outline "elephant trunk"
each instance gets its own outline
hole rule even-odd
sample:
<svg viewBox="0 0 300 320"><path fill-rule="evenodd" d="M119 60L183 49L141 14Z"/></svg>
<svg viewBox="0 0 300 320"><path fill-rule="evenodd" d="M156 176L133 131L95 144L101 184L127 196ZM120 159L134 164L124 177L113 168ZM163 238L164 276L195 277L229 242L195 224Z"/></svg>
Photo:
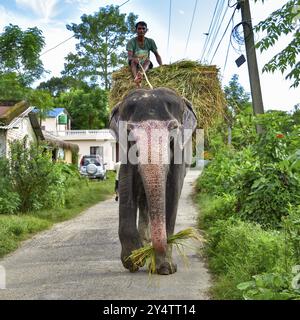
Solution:
<svg viewBox="0 0 300 320"><path fill-rule="evenodd" d="M140 166L140 170L147 198L150 221L150 225L152 244L156 252L165 253L167 249L166 217L165 214L165 203L166 181L166 166L159 164L145 164Z"/></svg>

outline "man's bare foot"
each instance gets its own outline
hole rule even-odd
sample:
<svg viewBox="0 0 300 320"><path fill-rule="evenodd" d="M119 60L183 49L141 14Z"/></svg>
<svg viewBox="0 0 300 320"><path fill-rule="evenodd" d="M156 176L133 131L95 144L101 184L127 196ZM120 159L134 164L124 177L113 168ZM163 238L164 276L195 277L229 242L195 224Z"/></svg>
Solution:
<svg viewBox="0 0 300 320"><path fill-rule="evenodd" d="M134 80L135 84L136 82L137 87L141 87L142 75L140 72L138 72Z"/></svg>

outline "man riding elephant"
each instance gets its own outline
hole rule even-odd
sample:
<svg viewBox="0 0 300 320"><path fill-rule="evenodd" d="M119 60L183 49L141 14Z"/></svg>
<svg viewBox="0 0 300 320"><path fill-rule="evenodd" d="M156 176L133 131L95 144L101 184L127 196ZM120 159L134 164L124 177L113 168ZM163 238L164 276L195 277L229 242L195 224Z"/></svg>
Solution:
<svg viewBox="0 0 300 320"><path fill-rule="evenodd" d="M145 72L149 69L153 68L153 64L150 60L150 51L152 51L156 57L156 59L159 65L162 65L162 61L161 57L158 52L156 44L154 40L149 38L145 37L145 35L148 30L147 25L144 21L140 21L135 25L137 36L128 41L126 48L128 55L128 62L131 68L132 73L133 75L134 81L139 87L141 82L143 75L141 71L139 70L141 65Z"/></svg>

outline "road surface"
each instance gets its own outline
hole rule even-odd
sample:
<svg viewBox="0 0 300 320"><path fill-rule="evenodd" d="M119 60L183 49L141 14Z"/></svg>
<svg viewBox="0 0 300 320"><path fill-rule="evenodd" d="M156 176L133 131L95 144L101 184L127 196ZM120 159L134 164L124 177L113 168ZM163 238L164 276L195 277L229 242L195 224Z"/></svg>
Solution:
<svg viewBox="0 0 300 320"><path fill-rule="evenodd" d="M74 219L55 225L52 229L45 231L22 243L21 247L0 261L0 266L4 266L6 273L6 289L0 290L0 299L48 299L58 299L129 300L141 299L160 300L196 300L209 299L208 292L211 280L210 275L201 257L195 252L188 252L190 267L186 267L179 256L174 257L179 270L174 274L166 276L153 275L149 276L146 270L142 269L136 273L131 273L124 269L119 258L120 252L120 245L118 237L118 210L117 203L111 198L90 208ZM196 170L190 170L186 176L180 201L176 226L176 232L190 226L195 226L197 213L191 198L193 184L200 172Z"/></svg>

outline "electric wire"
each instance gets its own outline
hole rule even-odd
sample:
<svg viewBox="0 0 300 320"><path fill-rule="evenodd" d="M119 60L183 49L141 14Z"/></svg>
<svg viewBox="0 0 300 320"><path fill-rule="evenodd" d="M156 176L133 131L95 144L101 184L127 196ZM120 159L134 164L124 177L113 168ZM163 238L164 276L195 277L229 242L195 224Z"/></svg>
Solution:
<svg viewBox="0 0 300 320"><path fill-rule="evenodd" d="M218 2L218 6L216 10L216 14L214 19L212 22L212 27L210 32L208 36L206 47L205 47L203 52L202 57L203 60L207 60L208 57L210 53L214 43L217 36L217 34L220 28L220 25L222 22L221 16L225 6L225 0L221 0L223 1ZM221 18L221 22L220 20Z"/></svg>
<svg viewBox="0 0 300 320"><path fill-rule="evenodd" d="M220 19L221 13L223 11L224 5L224 1L226 0L222 0L222 2L220 2L220 4L217 10L216 16L214 21L213 22L212 28L210 33L209 36L207 46L205 49L207 51L208 47L209 49L211 39L213 39L217 28L218 23ZM207 57L207 54L206 55Z"/></svg>
<svg viewBox="0 0 300 320"><path fill-rule="evenodd" d="M211 42L211 44L208 50L207 55L207 60L210 55L217 39L219 33L224 20L227 12L228 11L228 7L227 5L224 11L221 19L218 23L218 25L216 29L215 33Z"/></svg>
<svg viewBox="0 0 300 320"><path fill-rule="evenodd" d="M226 55L226 56L223 68L223 73L224 75L225 71L227 64L229 53L231 45L231 34L230 32L228 44ZM232 18L232 29L234 26L234 21Z"/></svg>
<svg viewBox="0 0 300 320"><path fill-rule="evenodd" d="M211 64L216 54L223 39L229 27L230 23L231 23L233 18L236 11L236 8L235 8L231 17L225 29L225 31L224 31L222 36L213 55L211 60L210 63Z"/></svg>
<svg viewBox="0 0 300 320"><path fill-rule="evenodd" d="M61 45L68 41L74 37L76 36L74 35L64 40L58 44L51 48L47 50L40 54L40 57L51 51L55 49ZM126 1L120 5L116 7L120 8L121 7L130 1L131 0L128 0Z"/></svg>
<svg viewBox="0 0 300 320"><path fill-rule="evenodd" d="M195 14L197 8L198 0L195 0L195 4L194 6L192 18L190 26L187 40L185 50L184 56L186 56L187 49L190 38L192 28L194 20Z"/></svg>
<svg viewBox="0 0 300 320"><path fill-rule="evenodd" d="M218 5L220 2L220 0L217 0L216 3L213 14L210 24L207 34L207 36L202 50L202 54L200 60L201 62L202 60L206 49L207 43L208 45L208 40L210 36L213 23L215 16L217 11Z"/></svg>

